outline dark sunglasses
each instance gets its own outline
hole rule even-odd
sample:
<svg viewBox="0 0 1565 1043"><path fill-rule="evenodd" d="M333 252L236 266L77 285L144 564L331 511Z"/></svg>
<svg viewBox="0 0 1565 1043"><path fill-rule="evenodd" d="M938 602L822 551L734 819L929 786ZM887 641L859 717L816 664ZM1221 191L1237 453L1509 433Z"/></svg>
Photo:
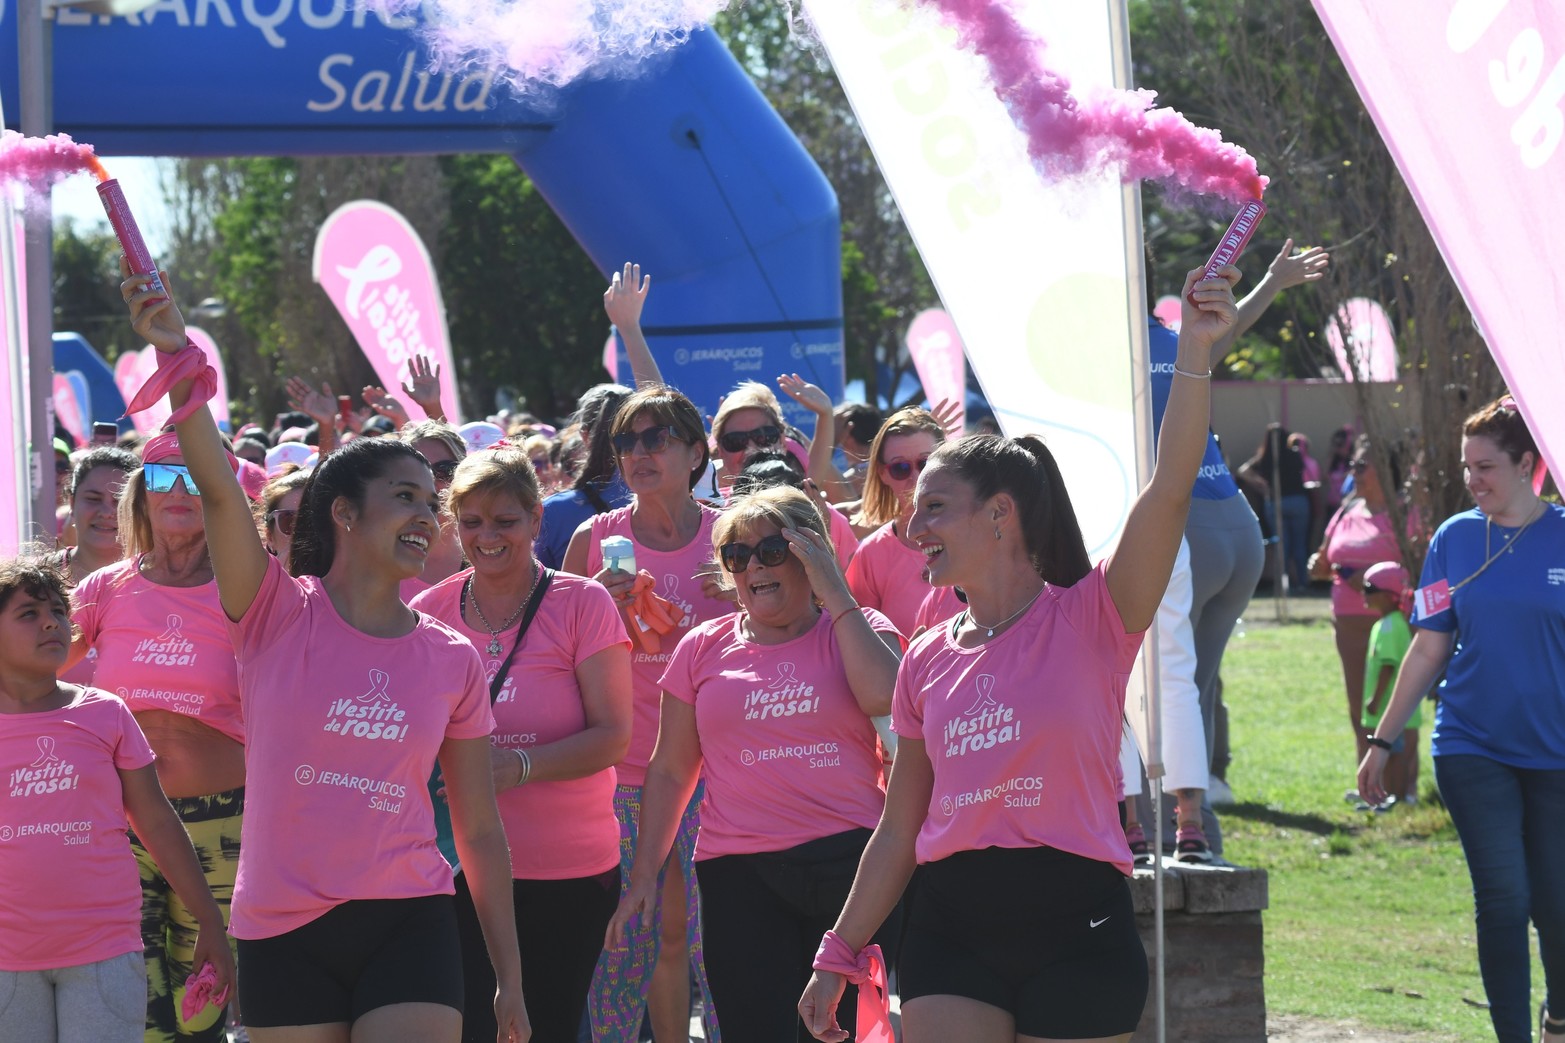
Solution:
<svg viewBox="0 0 1565 1043"><path fill-rule="evenodd" d="M445 460L430 465L433 476L437 482L451 482L459 462L454 460Z"/></svg>
<svg viewBox="0 0 1565 1043"><path fill-rule="evenodd" d="M926 455L917 459L916 463L903 460L885 464L884 465L888 477L895 481L905 481L916 472L921 473L925 470L930 456Z"/></svg>
<svg viewBox="0 0 1565 1043"><path fill-rule="evenodd" d="M175 464L149 463L142 467L147 490L156 493L169 493L178 479L183 479L185 491L192 496L200 496L201 494L193 479L187 466Z"/></svg>
<svg viewBox="0 0 1565 1043"><path fill-rule="evenodd" d="M746 570L752 557L758 557L762 565L773 567L781 566L789 555L789 544L784 536L778 534L764 537L754 546L738 542L730 542L719 548L722 565L728 572L736 574Z"/></svg>
<svg viewBox="0 0 1565 1043"><path fill-rule="evenodd" d="M268 523L274 525L281 535L292 537L294 533L297 513L297 509L277 509L268 513L267 517Z"/></svg>
<svg viewBox="0 0 1565 1043"><path fill-rule="evenodd" d="M730 453L743 453L749 445L765 448L776 444L781 440L782 430L775 425L764 425L755 429L739 431L725 431L718 439L719 446L724 451Z"/></svg>
<svg viewBox="0 0 1565 1043"><path fill-rule="evenodd" d="M649 454L656 454L665 451L668 447L670 440L683 441L672 426L651 427L640 432L627 432L616 435L611 440L616 453L623 456L631 454L638 444Z"/></svg>

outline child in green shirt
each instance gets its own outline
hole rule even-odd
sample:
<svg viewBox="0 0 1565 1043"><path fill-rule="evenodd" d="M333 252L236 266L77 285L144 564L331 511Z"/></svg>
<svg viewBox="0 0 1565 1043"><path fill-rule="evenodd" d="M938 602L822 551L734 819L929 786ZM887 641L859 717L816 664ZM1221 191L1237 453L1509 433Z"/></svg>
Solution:
<svg viewBox="0 0 1565 1043"><path fill-rule="evenodd" d="M1366 658L1363 707L1361 725L1372 734L1378 725L1390 699L1398 669L1411 643L1411 632L1405 613L1411 592L1407 570L1397 562L1385 561L1371 566L1363 573L1363 596L1367 607L1378 613L1381 618L1372 626ZM1410 806L1417 803L1419 729L1422 722L1421 704L1413 713L1400 737L1396 741L1386 767L1385 785L1392 798L1375 810L1386 810L1397 799Z"/></svg>

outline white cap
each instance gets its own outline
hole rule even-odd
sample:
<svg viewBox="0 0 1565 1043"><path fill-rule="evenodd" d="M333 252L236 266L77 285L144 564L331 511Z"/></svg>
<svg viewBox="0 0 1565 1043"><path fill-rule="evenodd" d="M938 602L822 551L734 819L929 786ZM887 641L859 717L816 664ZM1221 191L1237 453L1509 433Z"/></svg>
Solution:
<svg viewBox="0 0 1565 1043"><path fill-rule="evenodd" d="M465 442L469 453L475 453L489 448L505 438L504 432L495 424L484 421L473 421L459 427L459 433Z"/></svg>
<svg viewBox="0 0 1565 1043"><path fill-rule="evenodd" d="M268 479L279 476L284 466L291 464L303 467L311 466L316 453L315 447L301 442L284 442L268 450L265 456L265 466Z"/></svg>

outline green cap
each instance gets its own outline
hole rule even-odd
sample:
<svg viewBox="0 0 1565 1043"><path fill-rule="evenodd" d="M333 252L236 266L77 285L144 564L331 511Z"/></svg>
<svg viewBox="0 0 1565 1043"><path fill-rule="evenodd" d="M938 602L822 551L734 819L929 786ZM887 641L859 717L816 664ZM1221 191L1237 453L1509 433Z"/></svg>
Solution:
<svg viewBox="0 0 1565 1043"><path fill-rule="evenodd" d="M53 440L53 447L55 452L69 457L72 451L68 442L60 437Z"/></svg>

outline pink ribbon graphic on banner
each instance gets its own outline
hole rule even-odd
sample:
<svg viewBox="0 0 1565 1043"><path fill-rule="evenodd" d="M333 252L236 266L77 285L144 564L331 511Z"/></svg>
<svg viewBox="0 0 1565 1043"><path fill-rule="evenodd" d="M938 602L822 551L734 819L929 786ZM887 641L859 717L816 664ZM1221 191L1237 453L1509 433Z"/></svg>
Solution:
<svg viewBox="0 0 1565 1043"><path fill-rule="evenodd" d="M417 233L397 211L373 200L358 200L341 206L326 219L316 239L312 268L313 277L336 306L387 392L397 395L408 378L411 358L426 354L441 368L441 402L446 420L457 425L463 421L455 391L456 379L443 302L429 255Z"/></svg>
<svg viewBox="0 0 1565 1043"><path fill-rule="evenodd" d="M932 407L945 399L958 403L960 407L957 419L958 431L965 427L966 411L965 350L959 333L952 317L944 309L929 309L916 316L907 332L907 345L926 396Z"/></svg>
<svg viewBox="0 0 1565 1043"><path fill-rule="evenodd" d="M1561 352L1556 303L1565 299L1565 270L1552 259L1565 235L1565 147L1565 6L1551 0L1450 0L1437 4L1367 0L1313 0L1317 10L1412 193L1464 297L1546 457L1557 474L1565 457L1565 413L1551 401L1565 385L1565 352Z"/></svg>

